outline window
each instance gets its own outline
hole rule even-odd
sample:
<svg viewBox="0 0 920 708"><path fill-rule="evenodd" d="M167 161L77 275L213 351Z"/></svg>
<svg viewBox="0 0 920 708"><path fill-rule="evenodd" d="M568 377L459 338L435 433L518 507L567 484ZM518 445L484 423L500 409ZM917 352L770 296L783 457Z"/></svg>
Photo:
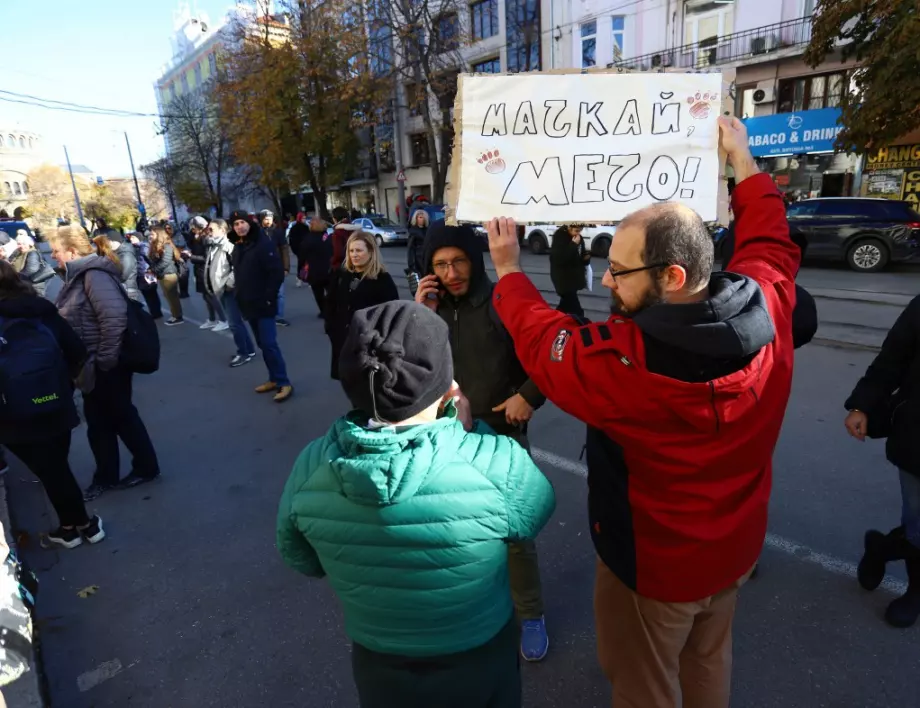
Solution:
<svg viewBox="0 0 920 708"><path fill-rule="evenodd" d="M614 16L611 18L612 22L613 60L620 61L625 54L625 16Z"/></svg>
<svg viewBox="0 0 920 708"><path fill-rule="evenodd" d="M581 67L586 68L596 66L596 45L597 23L595 19L591 21L581 24L580 30L581 42Z"/></svg>
<svg viewBox="0 0 920 708"><path fill-rule="evenodd" d="M24 136L20 136L19 139L19 146L22 150L26 148L26 140Z"/></svg>
<svg viewBox="0 0 920 708"><path fill-rule="evenodd" d="M424 111L424 102L427 98L424 87L414 84L406 84L406 99L409 111L410 117L417 117L422 115Z"/></svg>
<svg viewBox="0 0 920 708"><path fill-rule="evenodd" d="M813 201L806 201L792 204L787 208L787 217L811 217L816 215L819 202Z"/></svg>
<svg viewBox="0 0 920 708"><path fill-rule="evenodd" d="M785 113L839 106L842 94L847 84L847 76L845 72L785 80L780 82L779 89L778 112Z"/></svg>
<svg viewBox="0 0 920 708"><path fill-rule="evenodd" d="M202 84L202 65L200 62L195 65L194 70L195 81L196 87L200 87Z"/></svg>
<svg viewBox="0 0 920 708"><path fill-rule="evenodd" d="M756 85L752 87L739 87L736 96L736 101L735 114L742 119L753 117L755 114L756 105L754 102L753 94L757 90Z"/></svg>
<svg viewBox="0 0 920 708"><path fill-rule="evenodd" d="M4 141L2 135L0 135L0 147L3 147L4 145Z"/></svg>
<svg viewBox="0 0 920 708"><path fill-rule="evenodd" d="M187 72L182 74L181 81L182 94L187 94L189 91L189 84Z"/></svg>
<svg viewBox="0 0 920 708"><path fill-rule="evenodd" d="M437 28L438 52L452 51L459 48L459 31L458 16L455 12L440 16L437 20Z"/></svg>
<svg viewBox="0 0 920 708"><path fill-rule="evenodd" d="M4 183L4 188L6 193L8 194L12 194L12 188L11 183L7 181L7 182Z"/></svg>
<svg viewBox="0 0 920 708"><path fill-rule="evenodd" d="M22 194L22 190L19 182L13 182L13 193L16 195L20 195Z"/></svg>
<svg viewBox="0 0 920 708"><path fill-rule="evenodd" d="M375 135L379 159L379 166L381 171L388 172L395 171L394 136L393 125L377 125L375 128Z"/></svg>
<svg viewBox="0 0 920 708"><path fill-rule="evenodd" d="M29 186L27 182L23 182L22 185L23 194L29 194Z"/></svg>
<svg viewBox="0 0 920 708"><path fill-rule="evenodd" d="M29 137L28 144L30 150L34 149L34 139Z"/></svg>
<svg viewBox="0 0 920 708"><path fill-rule="evenodd" d="M390 27L380 20L373 20L369 31L370 57L371 71L374 76L382 76L388 74L392 67L392 33Z"/></svg>
<svg viewBox="0 0 920 708"><path fill-rule="evenodd" d="M217 67L216 54L212 52L208 55L209 67L210 74L213 76L217 74Z"/></svg>
<svg viewBox="0 0 920 708"><path fill-rule="evenodd" d="M492 59L486 60L472 65L472 71L475 73L501 73L501 65L500 58L497 57Z"/></svg>
<svg viewBox="0 0 920 708"><path fill-rule="evenodd" d="M174 100L176 97L175 85L174 84L170 84L169 88L169 92L170 100Z"/></svg>
<svg viewBox="0 0 920 708"><path fill-rule="evenodd" d="M819 202L818 214L821 216L855 218L859 218L866 219L877 215L872 213L873 202L866 203L861 200L839 199L831 199Z"/></svg>
<svg viewBox="0 0 920 708"><path fill-rule="evenodd" d="M412 161L413 166L422 166L430 164L430 155L428 141L428 136L424 133L414 134L409 136L410 138Z"/></svg>
<svg viewBox="0 0 920 708"><path fill-rule="evenodd" d="M497 0L484 0L477 2L470 6L471 18L471 32L473 41L479 41L496 35L499 29Z"/></svg>
<svg viewBox="0 0 920 708"><path fill-rule="evenodd" d="M10 134L8 135L8 139L9 147L11 148L15 148L16 146L16 139L14 135Z"/></svg>
<svg viewBox="0 0 920 708"><path fill-rule="evenodd" d="M694 44L699 45L694 64L697 69L717 63L718 59L718 48L733 31L734 9L733 4L698 3L694 7L687 6L685 11L684 28L684 43L689 45Z"/></svg>
<svg viewBox="0 0 920 708"><path fill-rule="evenodd" d="M540 0L506 0L507 71L513 72L539 71L541 67L540 45L541 39Z"/></svg>

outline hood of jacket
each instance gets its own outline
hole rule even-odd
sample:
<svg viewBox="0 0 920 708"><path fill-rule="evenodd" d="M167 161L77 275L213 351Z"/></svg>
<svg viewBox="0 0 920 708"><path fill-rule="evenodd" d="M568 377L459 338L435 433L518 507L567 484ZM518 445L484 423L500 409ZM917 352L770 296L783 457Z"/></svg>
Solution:
<svg viewBox="0 0 920 708"><path fill-rule="evenodd" d="M464 433L462 427L453 415L448 415L432 423L394 428L369 429L365 427L368 421L362 414L355 412L338 420L327 435L327 443L335 443L340 455L330 461L331 468L340 479L344 495L354 503L366 506L384 506L404 501L416 495L433 466L436 456L440 458L450 457L452 451L460 446Z"/></svg>
<svg viewBox="0 0 920 708"><path fill-rule="evenodd" d="M491 294L491 281L486 273L481 240L469 225L449 226L442 220L431 223L425 238L424 262L427 273L433 273L432 265L435 254L439 249L447 247L454 247L464 251L471 263L471 276L470 285L467 297L484 293Z"/></svg>
<svg viewBox="0 0 920 708"><path fill-rule="evenodd" d="M24 295L13 298L0 299L0 317L11 318L39 318L50 317L57 313L57 308L51 301L36 295Z"/></svg>
<svg viewBox="0 0 920 708"><path fill-rule="evenodd" d="M91 254L65 263L65 279L68 284L81 274L93 270L102 270L109 273L115 277L120 284L121 280L121 272L118 266L107 258L95 254Z"/></svg>

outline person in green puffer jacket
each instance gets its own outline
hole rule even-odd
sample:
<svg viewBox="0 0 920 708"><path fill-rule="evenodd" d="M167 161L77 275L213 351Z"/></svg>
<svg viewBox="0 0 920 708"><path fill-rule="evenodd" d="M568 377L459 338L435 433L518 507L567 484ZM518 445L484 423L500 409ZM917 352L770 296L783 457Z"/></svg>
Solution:
<svg viewBox="0 0 920 708"><path fill-rule="evenodd" d="M356 312L340 360L340 380L355 410L335 422L326 436L311 443L299 456L284 490L278 514L276 543L287 565L310 577L327 577L343 606L346 632L353 642L353 672L362 708L517 708L521 703L517 629L509 587L506 542L534 538L551 517L555 504L553 488L519 444L469 420L468 406L454 384L447 326L439 316L415 302L396 301Z"/></svg>

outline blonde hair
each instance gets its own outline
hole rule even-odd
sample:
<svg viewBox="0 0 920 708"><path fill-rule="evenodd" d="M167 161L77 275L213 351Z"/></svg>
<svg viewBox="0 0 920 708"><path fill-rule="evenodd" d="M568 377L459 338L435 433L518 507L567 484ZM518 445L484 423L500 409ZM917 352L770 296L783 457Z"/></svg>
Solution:
<svg viewBox="0 0 920 708"><path fill-rule="evenodd" d="M173 247L173 258L177 263L182 259L178 249L167 231L165 226L155 226L150 230L151 251L157 258L161 258L165 249L165 245L168 243Z"/></svg>
<svg viewBox="0 0 920 708"><path fill-rule="evenodd" d="M93 254L95 251L92 243L84 230L80 227L73 225L59 227L55 233L51 238L51 241L58 245L64 250L70 250L82 257Z"/></svg>
<svg viewBox="0 0 920 708"><path fill-rule="evenodd" d="M312 232L325 232L327 228L328 224L324 220L319 217L313 217L309 223L309 230Z"/></svg>
<svg viewBox="0 0 920 708"><path fill-rule="evenodd" d="M420 213L424 216L424 227L427 228L430 226L430 218L426 210L421 209L417 209L412 215L410 221L410 226L417 226L417 218Z"/></svg>
<svg viewBox="0 0 920 708"><path fill-rule="evenodd" d="M93 241L96 245L98 255L108 258L111 261L117 266L121 266L120 261L111 246L107 233L103 233L96 236Z"/></svg>
<svg viewBox="0 0 920 708"><path fill-rule="evenodd" d="M354 242L361 241L367 246L370 256L369 262L361 273L362 278L376 279L381 273L386 272L376 241L369 233L362 231L355 231L348 239L346 246L346 254L344 266L347 271L354 273L358 272L352 262L350 254L350 247Z"/></svg>
<svg viewBox="0 0 920 708"><path fill-rule="evenodd" d="M210 227L215 227L219 230L225 235L229 233L229 226L225 220L221 219L215 219L210 222Z"/></svg>

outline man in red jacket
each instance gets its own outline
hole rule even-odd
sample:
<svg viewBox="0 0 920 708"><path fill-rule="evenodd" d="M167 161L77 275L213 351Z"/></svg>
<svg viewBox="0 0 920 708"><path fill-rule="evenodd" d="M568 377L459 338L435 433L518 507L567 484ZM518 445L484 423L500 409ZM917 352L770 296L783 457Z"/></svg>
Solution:
<svg viewBox="0 0 920 708"><path fill-rule="evenodd" d="M621 223L609 252L609 269L602 283L611 290L613 316L604 323L589 323L551 309L522 271L514 221L498 218L488 225L492 259L500 280L493 294L496 310L510 333L524 369L547 398L589 426L587 442L590 529L597 553L595 609L599 661L612 684L616 708L727 708L731 674L731 627L739 588L758 558L765 537L771 480L771 460L790 392L793 366L792 316L800 251L790 239L782 198L768 176L759 174L747 144L747 131L737 119L720 118L721 141L738 180L732 195L737 239L731 273L711 273L714 246L700 216L681 204L661 203L634 213Z"/></svg>

